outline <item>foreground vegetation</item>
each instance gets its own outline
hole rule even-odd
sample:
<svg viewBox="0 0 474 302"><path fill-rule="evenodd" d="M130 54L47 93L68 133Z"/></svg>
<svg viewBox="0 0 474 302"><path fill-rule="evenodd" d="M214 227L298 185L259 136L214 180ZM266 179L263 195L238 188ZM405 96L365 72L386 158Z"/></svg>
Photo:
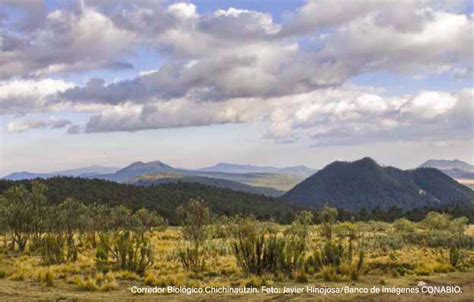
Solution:
<svg viewBox="0 0 474 302"><path fill-rule="evenodd" d="M317 284L327 286L338 286L352 284L363 287L382 286L416 286L420 281L462 285L474 277L474 233L467 229L468 220L434 212L429 213L422 221L415 223L405 219L399 219L392 223L374 221L364 222L337 222L338 210L326 207L315 216L309 212L300 212L289 226L269 222L261 222L251 217L214 215L203 200L193 199L176 210L176 217L180 227L167 227L167 221L155 212L145 209L132 210L122 206L86 205L76 199L68 198L58 204L49 202L44 184L36 183L29 189L20 186L7 189L0 199L1 222L3 233L0 238L0 296L15 298L55 299L60 298L109 298L114 300L132 297L129 288L134 285L141 286L236 287L285 286ZM463 297L473 298L472 290L465 292ZM29 291L20 291L18 286L28 287Z"/></svg>

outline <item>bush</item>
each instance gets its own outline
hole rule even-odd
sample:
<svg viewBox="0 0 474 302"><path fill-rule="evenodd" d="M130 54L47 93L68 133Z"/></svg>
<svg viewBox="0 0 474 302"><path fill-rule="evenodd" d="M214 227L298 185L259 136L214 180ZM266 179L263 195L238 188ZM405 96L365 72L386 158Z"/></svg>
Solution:
<svg viewBox="0 0 474 302"><path fill-rule="evenodd" d="M415 231L416 224L405 218L401 218L394 221L394 227L396 231L406 233L410 233L414 231Z"/></svg>
<svg viewBox="0 0 474 302"><path fill-rule="evenodd" d="M319 213L318 216L319 220L321 224L321 235L325 238L329 240L331 240L333 231L333 225L335 224L338 213L337 209L325 206Z"/></svg>
<svg viewBox="0 0 474 302"><path fill-rule="evenodd" d="M198 245L188 244L178 248L177 255L184 268L188 270L196 273L204 270L206 265L206 258L205 260L206 252L203 246Z"/></svg>
<svg viewBox="0 0 474 302"><path fill-rule="evenodd" d="M357 280L360 272L364 265L365 255L363 251L359 251L357 259L354 259L354 248L352 242L349 242L346 246L341 243L337 244L332 241L328 241L324 244L323 248L315 251L312 257L308 258L307 263L307 267L315 267L315 269L320 271L324 279L330 281L338 281L335 279L341 279L338 275L346 277L352 280Z"/></svg>
<svg viewBox="0 0 474 302"><path fill-rule="evenodd" d="M459 265L463 262L463 255L462 251L458 248L454 247L451 247L449 250L449 262L453 267L457 267Z"/></svg>
<svg viewBox="0 0 474 302"><path fill-rule="evenodd" d="M239 226L237 238L232 244L233 251L238 265L244 272L257 275L262 275L265 273L277 274L282 273L289 275L296 269L299 261L303 255L305 243L304 239L295 234L287 237L280 237L275 234L267 235L266 227L252 219L247 219Z"/></svg>
<svg viewBox="0 0 474 302"><path fill-rule="evenodd" d="M107 271L109 268L125 270L143 275L147 269L153 264L154 258L153 249L150 241L142 234L138 234L131 231L117 231L110 234L100 234L100 241L96 253L96 266L101 271Z"/></svg>

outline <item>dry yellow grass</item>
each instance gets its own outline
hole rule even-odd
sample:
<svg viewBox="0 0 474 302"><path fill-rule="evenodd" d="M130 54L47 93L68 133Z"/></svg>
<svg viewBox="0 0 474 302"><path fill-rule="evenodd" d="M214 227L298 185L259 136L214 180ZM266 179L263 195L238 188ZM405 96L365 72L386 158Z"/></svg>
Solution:
<svg viewBox="0 0 474 302"><path fill-rule="evenodd" d="M66 299L107 301L138 300L162 300L167 301L190 300L197 296L177 295L133 295L130 291L131 286L156 286L160 287L173 286L201 287L210 286L218 287L255 286L265 285L278 287L303 286L309 285L338 287L348 285L363 287L382 286L414 286L421 280L438 284L455 284L463 286L464 294L449 297L451 301L462 300L467 301L474 300L474 288L472 284L474 277L474 269L467 267L463 273L455 269L449 263L447 249L433 249L408 246L390 253L367 253L366 272L355 282L324 282L319 274L308 274L292 279L278 278L273 276L255 277L247 276L239 269L226 240L216 238L211 242L214 252L209 258L205 271L196 274L185 271L176 256L176 247L180 244L181 236L180 229L171 227L165 230L153 232L150 236L155 249L155 264L142 276L126 271L115 271L104 274L97 271L95 267L95 253L93 249L83 250L77 262L54 265L47 267L42 265L39 257L34 255L22 255L9 251L0 243L0 300L13 300L17 301ZM332 300L343 299L352 300L391 301L401 297L388 295L374 295L349 294L341 296L330 296L322 297L308 294L292 295L260 295L242 296L246 301L276 299L283 301L291 299L314 301L319 299ZM402 297L408 301L414 300L423 301L438 298L427 295L409 295ZM311 246L317 246L320 239L312 226ZM216 296L204 295L199 297L203 300L215 300ZM474 226L470 226L467 233L474 237ZM474 264L474 252L468 251L470 259ZM239 297L227 295L223 298L236 299ZM279 232L283 231L283 226L276 226ZM405 273L402 268L410 268ZM440 301L447 297L439 297Z"/></svg>

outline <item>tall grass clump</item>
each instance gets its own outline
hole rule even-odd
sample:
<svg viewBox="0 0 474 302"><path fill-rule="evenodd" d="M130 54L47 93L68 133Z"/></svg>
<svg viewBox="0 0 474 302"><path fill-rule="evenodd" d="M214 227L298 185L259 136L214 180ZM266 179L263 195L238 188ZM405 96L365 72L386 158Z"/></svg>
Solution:
<svg viewBox="0 0 474 302"><path fill-rule="evenodd" d="M307 260L306 265L310 268L314 268L315 271L319 271L324 279L327 281L337 281L346 279L357 280L361 271L363 269L365 257L365 253L361 250L357 253L352 242L345 244L341 242L337 243L333 241L327 241L322 248L316 250Z"/></svg>
<svg viewBox="0 0 474 302"><path fill-rule="evenodd" d="M153 248L149 239L145 237L143 233L138 233L128 230L123 230L110 233L104 233L100 234L100 240L96 252L96 260L97 268L105 273L108 269L125 270L143 275L148 268L154 263L154 257Z"/></svg>
<svg viewBox="0 0 474 302"><path fill-rule="evenodd" d="M266 273L290 275L298 270L303 262L303 258L308 234L308 227L312 220L312 216L308 211L298 216L289 229L285 232L284 236L269 232L266 225L250 218L243 220L236 230L236 238L232 245L233 252L236 258L238 266L246 273L252 274L260 276Z"/></svg>

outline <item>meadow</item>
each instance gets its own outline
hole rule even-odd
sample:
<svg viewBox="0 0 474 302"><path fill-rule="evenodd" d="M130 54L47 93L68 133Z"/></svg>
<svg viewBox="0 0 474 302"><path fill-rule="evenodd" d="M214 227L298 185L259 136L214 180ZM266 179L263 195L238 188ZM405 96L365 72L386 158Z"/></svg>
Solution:
<svg viewBox="0 0 474 302"><path fill-rule="evenodd" d="M394 294L347 293L326 296L305 292L298 294L273 293L243 294L133 294L131 288L153 287L220 288L268 288L285 289L310 287L323 288L372 288L420 288L424 286L460 286L462 294L404 294L404 300L451 300L468 301L474 299L474 229L464 217L455 218L446 214L431 212L422 221L415 223L403 218L390 223L374 221L360 222L336 222L337 209L325 208L316 214L301 211L290 225L282 225L267 221L259 221L251 217L230 217L214 215L202 200L192 200L176 210L181 226L168 226L165 219L144 209L133 212L123 207L108 209L100 207L88 212L89 208L69 199L58 205L48 205L42 198L38 187L36 192L14 189L2 196L3 233L0 237L0 296L4 300L104 300L116 301L132 299L141 300L156 300L227 299L264 300L276 298L280 300L361 300L384 301L399 300L401 296ZM35 211L40 211L42 226L31 219L28 231L11 216L15 204L21 205L22 200L37 200Z"/></svg>

